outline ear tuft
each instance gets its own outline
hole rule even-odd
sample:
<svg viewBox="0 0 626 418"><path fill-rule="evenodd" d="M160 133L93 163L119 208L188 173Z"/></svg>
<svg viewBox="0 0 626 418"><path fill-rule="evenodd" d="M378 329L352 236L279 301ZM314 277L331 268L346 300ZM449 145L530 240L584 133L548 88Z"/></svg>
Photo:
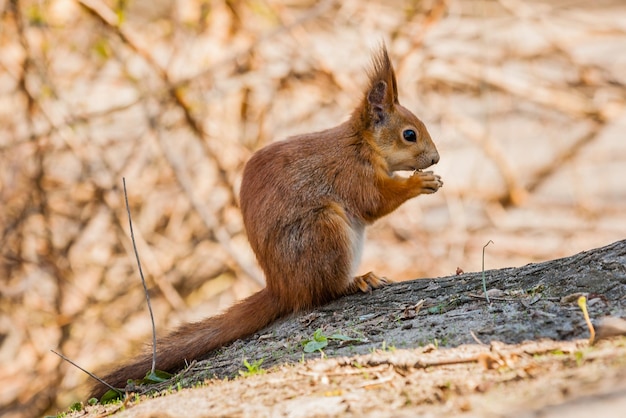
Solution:
<svg viewBox="0 0 626 418"><path fill-rule="evenodd" d="M397 85L394 70L391 62L389 58L385 44L383 42L379 49L373 55L372 60L372 64L368 71L369 79L369 85L360 106L353 111L353 115L357 115L364 127L368 127L382 123L386 121L390 113L394 111L394 106L398 104Z"/></svg>
<svg viewBox="0 0 626 418"><path fill-rule="evenodd" d="M370 81L370 86L369 91L372 91L380 81L384 81L389 87L386 92L387 96L388 104L398 103L397 82L393 66L387 52L386 46L383 42L378 51L374 55L372 59L372 66L368 73Z"/></svg>

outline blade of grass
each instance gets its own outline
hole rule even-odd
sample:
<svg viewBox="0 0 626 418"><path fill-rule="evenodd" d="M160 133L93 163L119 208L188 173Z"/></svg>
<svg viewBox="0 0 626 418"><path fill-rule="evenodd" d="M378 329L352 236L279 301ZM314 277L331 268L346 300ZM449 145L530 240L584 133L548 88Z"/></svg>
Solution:
<svg viewBox="0 0 626 418"><path fill-rule="evenodd" d="M485 297L488 303L490 303L490 301L487 292L486 286L485 269L485 249L490 243L493 244L493 240L489 240L483 247L482 254L482 284Z"/></svg>
<svg viewBox="0 0 626 418"><path fill-rule="evenodd" d="M50 351L62 358L64 360L71 364L75 367L87 374L94 379L98 381L112 390L120 394L124 394L122 393L124 392L112 386L94 374L83 368L62 354L52 349Z"/></svg>
<svg viewBox="0 0 626 418"><path fill-rule="evenodd" d="M149 295L142 269L140 260L136 246L132 223L132 219L128 201L128 199L125 178L123 177L123 183L125 202L127 212L132 243L142 283L144 288L152 326L152 340L153 355L151 369L151 375L155 375L156 363L156 358L157 354L156 349L156 329L153 312Z"/></svg>

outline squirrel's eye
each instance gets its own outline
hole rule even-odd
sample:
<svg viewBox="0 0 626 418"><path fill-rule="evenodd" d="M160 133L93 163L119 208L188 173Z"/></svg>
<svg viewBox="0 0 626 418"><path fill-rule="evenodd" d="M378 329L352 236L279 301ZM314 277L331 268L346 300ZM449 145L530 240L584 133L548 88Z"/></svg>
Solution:
<svg viewBox="0 0 626 418"><path fill-rule="evenodd" d="M403 131L403 137L406 141L411 142L416 142L417 140L417 136L415 131L411 129L408 129Z"/></svg>

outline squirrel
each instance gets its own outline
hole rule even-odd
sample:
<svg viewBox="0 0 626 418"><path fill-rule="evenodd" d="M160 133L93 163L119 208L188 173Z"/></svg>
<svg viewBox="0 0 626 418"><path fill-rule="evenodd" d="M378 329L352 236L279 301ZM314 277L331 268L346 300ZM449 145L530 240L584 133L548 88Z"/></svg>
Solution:
<svg viewBox="0 0 626 418"><path fill-rule="evenodd" d="M443 184L439 175L423 170L439 161L439 154L423 122L399 103L396 78L386 47L383 43L373 55L369 76L369 85L360 103L346 122L328 130L296 136L270 144L257 151L245 165L240 191L240 205L247 237L266 278L266 287L236 304L223 313L195 323L184 324L157 343L157 369L174 373L191 361L206 358L211 351L261 330L276 320L289 314L314 308L345 295L370 291L388 283L387 279L371 273L355 277L363 246L365 226L390 213L407 200L422 194L434 194ZM125 387L128 379L142 379L151 368L152 356L148 352L105 376L103 380L117 388ZM91 397L101 397L108 389L99 382L92 390ZM413 170L411 177L397 176L393 172Z"/></svg>

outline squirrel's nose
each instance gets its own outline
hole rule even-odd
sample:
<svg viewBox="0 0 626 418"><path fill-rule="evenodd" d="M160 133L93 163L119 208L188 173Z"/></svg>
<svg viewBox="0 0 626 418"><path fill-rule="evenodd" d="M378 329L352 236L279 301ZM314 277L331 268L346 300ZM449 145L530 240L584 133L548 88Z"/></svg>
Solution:
<svg viewBox="0 0 626 418"><path fill-rule="evenodd" d="M437 164L439 161L440 157L438 153L436 151L432 157L431 161L431 165Z"/></svg>

